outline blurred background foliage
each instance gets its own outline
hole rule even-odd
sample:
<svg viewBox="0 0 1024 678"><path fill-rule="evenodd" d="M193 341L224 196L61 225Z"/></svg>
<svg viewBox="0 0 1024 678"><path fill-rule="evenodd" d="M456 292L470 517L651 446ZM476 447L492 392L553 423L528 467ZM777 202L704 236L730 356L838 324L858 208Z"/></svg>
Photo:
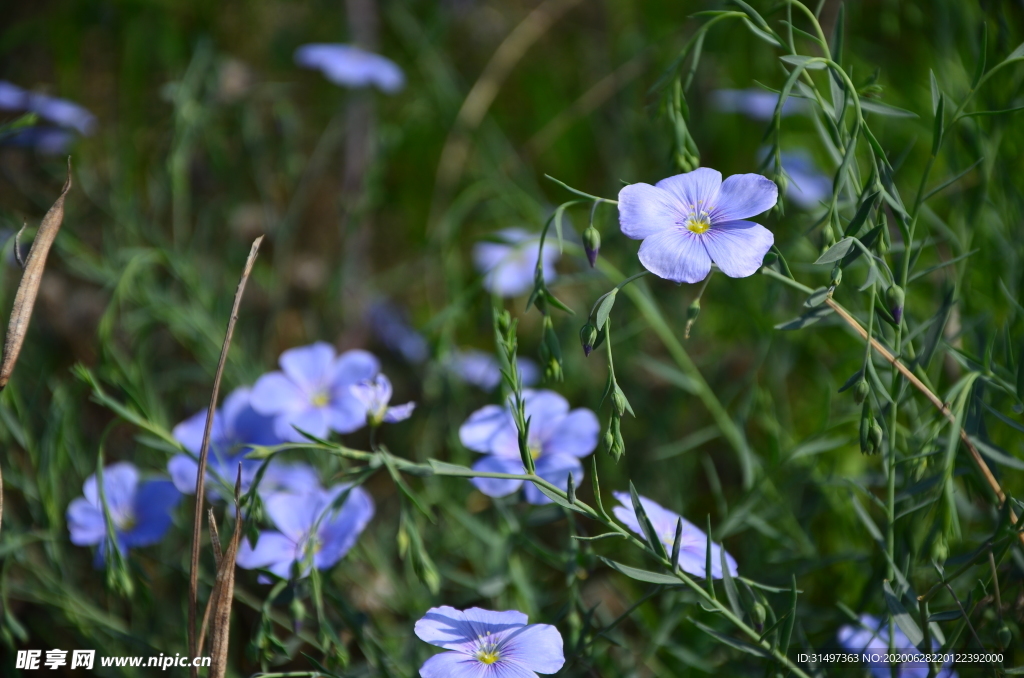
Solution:
<svg viewBox="0 0 1024 678"><path fill-rule="evenodd" d="M386 430L386 443L398 456L469 464L474 456L458 443L457 428L474 409L497 400L456 381L441 366L454 346L493 350L492 305L472 267L471 245L505 227L539 228L555 206L571 197L544 174L596 195L614 197L623 182L654 181L675 173L671 130L652 87L700 22L688 17L713 3L545 0L348 1L47 0L6 4L0 38L0 79L77 101L98 116L97 130L72 147L75 181L20 364L0 403L5 498L0 592L3 620L2 673L13 676L13 647L102 648L101 654L163 654L184 651L190 507L179 509L174 530L160 545L132 552L134 592L129 599L106 589L88 550L70 545L64 513L103 450L107 460L131 460L147 473L163 473L170 450L90 400L90 389L69 370L76 362L90 366L109 392L167 428L205 406L237 278L253 237L268 234L245 298L222 390L252 383L287 348L320 340L375 351L396 385L396 400L420 403L412 421ZM634 309L621 301L612 316L618 379L638 416L622 423L628 454L618 462L597 452L605 491L628 486L703 525L705 514L746 575L787 589L793 573L802 592L796 646L826 646L848 617L838 606L883 614L884 557L852 506L853 495L885 522L852 483L880 496L886 484L881 460L860 455L856 436L860 407L838 389L860 366L864 344L833 316L797 333L772 329L801 311L802 296L763 276L711 280L686 350L748 437L761 468L756 486L744 490L735 456L659 340ZM605 625L627 610L645 589L601 566L590 553L614 550L599 544L569 554L563 511L489 500L460 479L426 479L415 483L437 521L413 514L442 581L434 596L395 550L400 505L392 481L380 473L368 482L379 512L357 547L325 576L325 604L351 655L347 675L410 675L430 650L411 635L411 624L432 604L522 609L534 620L565 625L573 595ZM1015 369L1022 345L1022 234L1024 132L1018 115L977 117L956 126L932 173L933 182L982 163L930 203L923 216L929 240L917 270L972 252L969 259L926 275L910 292L906 312L918 322L933 317L951 289L957 301L929 373L942 394L966 369L947 347ZM905 195L912 195L931 146L930 68L943 90L958 100L969 89L987 23L989 63L998 62L1024 39L1024 6L1012 0L847 3L844 61L859 86L877 70L880 100L921 117L870 119ZM715 643L686 620L703 614L687 593L671 592L644 604L566 669L566 675L691 675L728 663L730 675L760 674L758 660ZM712 29L688 101L701 164L729 174L758 170L766 123L712 108L714 90L783 84L775 49L736 25ZM568 247L551 290L577 313L554 315L565 356L565 382L552 386L576 405L598 410L607 370L602 357L585 359L575 337L592 303L613 284ZM341 89L291 61L301 43L338 41L363 43L402 66L408 86L396 96ZM0 146L0 229L36 225L63 182L64 158ZM828 268L811 266L823 243L812 229L819 215L788 204L765 221L800 281L813 287L828 284ZM1002 611L975 591L975 626L993 648L999 614L1010 620L1017 648L1024 603L1021 554L1016 549L1003 566ZM307 613L296 636L292 619L309 594L301 586L276 605L274 630L291 658L277 669L311 670L302 653L318 656L317 622ZM250 648L267 587L240 571L232 652L235 676L260 668ZM964 539L950 544L953 557L975 548L994 531L995 513L965 460L958 503ZM372 310L390 303L429 340L430 360L407 363L373 327ZM613 208L597 209L603 257L628 275L640 270L635 243L619 234ZM1024 70L1008 68L976 95L977 111L1021 106ZM680 337L695 290L648 278L647 287ZM784 147L806 149L828 175L836 169L808 117L785 118ZM502 302L519 317L522 354L537 352L541 317L520 299ZM1020 432L997 421L985 433L1019 461L1024 453ZM8 239L0 284L6 310L19 276ZM995 468L1007 493L1024 494L1020 469ZM927 522L906 538L906 553L930 549ZM1020 426L1020 401L1002 395L991 403ZM322 469L325 480L342 471L339 461L296 452ZM827 35L839 14L839 3L825 0L819 13ZM587 209L569 210L577 234L587 224ZM859 296L841 286L836 297L858 309ZM754 3L772 23L783 17L766 3ZM368 446L365 431L345 437L357 449ZM926 477L927 458L908 472Z"/></svg>

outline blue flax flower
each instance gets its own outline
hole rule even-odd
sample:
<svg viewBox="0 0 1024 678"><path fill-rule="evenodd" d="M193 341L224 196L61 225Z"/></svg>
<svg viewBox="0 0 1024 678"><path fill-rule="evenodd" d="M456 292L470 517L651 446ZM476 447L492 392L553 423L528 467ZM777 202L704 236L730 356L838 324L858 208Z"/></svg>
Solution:
<svg viewBox="0 0 1024 678"><path fill-rule="evenodd" d="M716 90L712 95L713 107L720 111L731 113L740 113L757 120L768 120L773 118L779 97L776 93L764 90L751 88L743 90L727 89ZM809 111L810 106L808 101L790 96L782 106L782 116Z"/></svg>
<svg viewBox="0 0 1024 678"><path fill-rule="evenodd" d="M778 191L774 182L758 174L733 175L724 181L718 171L706 168L663 179L654 186L638 183L626 186L619 192L619 215L621 231L630 238L643 240L639 250L640 262L650 271L660 277L677 282L698 283L708 275L712 261L727 275L735 278L750 276L760 268L764 256L774 242L773 234L762 226L746 219L772 208L777 202Z"/></svg>
<svg viewBox="0 0 1024 678"><path fill-rule="evenodd" d="M151 545L160 541L172 523L170 513L180 500L181 495L169 480L152 480L140 483L138 468L127 462L120 462L105 467L103 472L105 501L113 526L118 550L125 554L130 548ZM111 546L107 540L107 526L96 477L92 475L85 482L83 488L84 497L77 498L69 504L66 515L71 542L79 546L99 545L95 559L96 566L101 567Z"/></svg>
<svg viewBox="0 0 1024 678"><path fill-rule="evenodd" d="M239 550L236 562L238 566L247 569L265 569L282 578L290 578L295 564L305 568L299 576L308 576L311 566L321 570L329 568L339 561L352 547L374 514L374 504L369 494L361 488L339 485L328 490L313 488L302 494L286 493L275 494L265 499L265 511L277 529L261 532L254 548L246 539ZM346 490L349 494L339 508L333 506Z"/></svg>
<svg viewBox="0 0 1024 678"><path fill-rule="evenodd" d="M479 242L473 248L473 258L477 270L484 275L484 287L492 293L502 297L513 297L521 295L533 289L535 272L540 244L539 235L518 228L500 230L496 235L500 242ZM552 247L549 240L543 250L542 270L545 281L550 282L555 276L554 264L560 256L557 247Z"/></svg>
<svg viewBox="0 0 1024 678"><path fill-rule="evenodd" d="M537 674L554 674L564 666L563 640L557 628L546 624L527 624L528 616L518 611L492 611L479 608L471 608L463 611L447 606L430 608L414 626L415 634L423 641L448 650L432 657L422 666L419 673L422 678L536 678Z"/></svg>
<svg viewBox="0 0 1024 678"><path fill-rule="evenodd" d="M372 330L379 340L389 349L398 353L407 361L414 364L423 363L430 355L430 348L425 338L411 326L404 310L388 301L379 301L372 304L367 313L367 319Z"/></svg>
<svg viewBox="0 0 1024 678"><path fill-rule="evenodd" d="M486 391L492 391L501 383L502 378L500 365L496 357L489 353L476 349L461 349L453 352L449 357L447 363L448 368L463 381ZM528 358L517 357L520 378L524 386L531 386L539 380L540 373L537 364Z"/></svg>
<svg viewBox="0 0 1024 678"><path fill-rule="evenodd" d="M590 409L580 408L570 411L569 404L561 395L549 390L524 390L525 415L529 420L528 445L535 462L536 475L565 490L570 472L578 485L584 474L580 459L592 453L598 442L599 421ZM472 469L483 472L517 474L525 473L518 443L518 433L509 406L488 405L474 412L460 428L460 441L469 449L487 455L476 462ZM506 496L520 489L524 481L513 479L475 478L471 481L483 493L492 497ZM525 498L532 504L545 504L551 501L531 481L525 484Z"/></svg>
<svg viewBox="0 0 1024 678"><path fill-rule="evenodd" d="M782 168L790 180L787 184L786 191L786 197L803 209L808 209L820 205L822 201L832 196L833 188L833 179L822 172L816 167L809 154L804 150L781 153Z"/></svg>
<svg viewBox="0 0 1024 678"><path fill-rule="evenodd" d="M706 564L708 537L702 530L677 514L644 497L640 497L641 504L658 536L668 552L673 550L677 521L682 520L683 525L678 562L680 569L697 577L706 578ZM633 532L644 538L644 534L633 507L631 496L623 492L614 492L613 496L623 505L613 508L614 515ZM721 546L712 542L712 579L719 579L723 577L721 562ZM725 555L730 575L737 576L737 565L735 559L727 553Z"/></svg>
<svg viewBox="0 0 1024 678"><path fill-rule="evenodd" d="M302 67L320 70L329 81L337 85L355 88L366 87L372 85L384 92L390 94L396 93L404 87L405 79L402 70L392 61L384 57L350 45L340 44L307 44L298 48L294 56L295 62Z"/></svg>
<svg viewBox="0 0 1024 678"><path fill-rule="evenodd" d="M837 635L838 642L847 651L859 654L864 652L884 656L889 652L889 641L888 622L874 617L868 614L862 614L859 619L860 625L846 625L840 628ZM923 659L900 664L896 674L900 678L927 678L929 671L928 665ZM921 654L897 625L894 636L894 646L896 653L915 656ZM874 678L891 678L890 666L883 661L868 661L871 674ZM937 672L937 678L957 678L957 674L948 662Z"/></svg>
<svg viewBox="0 0 1024 678"><path fill-rule="evenodd" d="M306 440L294 427L321 438L326 437L329 431L351 433L366 424L366 409L352 393L350 387L364 380L373 378L379 371L379 362L375 356L363 350L350 350L336 357L334 348L323 341L311 345L285 350L278 359L282 370L265 374L259 378L253 388L250 398L251 405L257 412L274 418L274 433L285 441L302 442Z"/></svg>
<svg viewBox="0 0 1024 678"><path fill-rule="evenodd" d="M242 492L247 491L260 464L259 460L246 460L244 456L251 451L251 445L271 446L283 442L274 432L274 420L258 413L250 405L251 388L241 386L225 398L219 410L215 411L211 431L208 457L206 482L211 498L231 497L239 463L242 463ZM202 410L173 428L173 435L194 457L187 454L176 454L168 463L168 471L176 488L184 494L193 494L195 490L199 456L208 411Z"/></svg>
<svg viewBox="0 0 1024 678"><path fill-rule="evenodd" d="M395 423L410 418L416 405L413 401L393 407L389 405L393 391L390 380L384 374L378 374L374 379L363 381L350 387L352 393L365 409L367 418L371 426L378 426L382 423Z"/></svg>

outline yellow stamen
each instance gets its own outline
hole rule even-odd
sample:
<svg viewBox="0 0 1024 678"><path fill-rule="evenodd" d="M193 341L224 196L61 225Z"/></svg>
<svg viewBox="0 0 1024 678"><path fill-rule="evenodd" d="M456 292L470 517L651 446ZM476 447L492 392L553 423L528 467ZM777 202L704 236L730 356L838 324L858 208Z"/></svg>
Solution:
<svg viewBox="0 0 1024 678"><path fill-rule="evenodd" d="M696 234L702 234L709 230L711 225L709 219L703 214L691 217L687 220L685 225L687 229Z"/></svg>
<svg viewBox="0 0 1024 678"><path fill-rule="evenodd" d="M312 404L316 407L323 407L327 405L330 401L330 397L328 393L324 392L316 393L312 398Z"/></svg>
<svg viewBox="0 0 1024 678"><path fill-rule="evenodd" d="M482 663L489 665L493 664L499 660L499 653L495 650L479 650L476 654L476 658Z"/></svg>
<svg viewBox="0 0 1024 678"><path fill-rule="evenodd" d="M543 450L539 447L530 446L529 449L531 455L533 459L538 459L541 455Z"/></svg>

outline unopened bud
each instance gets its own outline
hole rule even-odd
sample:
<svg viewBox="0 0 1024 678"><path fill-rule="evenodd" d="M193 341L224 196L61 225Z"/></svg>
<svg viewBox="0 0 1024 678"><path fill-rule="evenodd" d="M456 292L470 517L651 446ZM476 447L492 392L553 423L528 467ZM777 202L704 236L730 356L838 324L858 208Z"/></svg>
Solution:
<svg viewBox="0 0 1024 678"><path fill-rule="evenodd" d="M598 336L597 328L588 321L580 330L580 340L585 356L589 357L589 356L593 349Z"/></svg>
<svg viewBox="0 0 1024 678"><path fill-rule="evenodd" d="M894 320L899 324L903 314L905 299L905 295L904 290L899 286L894 284L886 290L886 301L890 312Z"/></svg>
<svg viewBox="0 0 1024 678"><path fill-rule="evenodd" d="M840 265L838 264L831 270L831 287L838 287L842 280L843 271Z"/></svg>
<svg viewBox="0 0 1024 678"><path fill-rule="evenodd" d="M583 234L583 241L585 253L592 268L595 266L600 248L601 242L600 234L594 226L590 224Z"/></svg>
<svg viewBox="0 0 1024 678"><path fill-rule="evenodd" d="M862 454L873 454L874 450L870 445L871 429L874 423L873 415L870 406L868 402L864 402L862 406L862 412L859 427L859 437L860 447Z"/></svg>
<svg viewBox="0 0 1024 678"><path fill-rule="evenodd" d="M869 393L869 385L865 379L861 378L854 388L854 394L853 392L854 399L857 404L862 404L866 399Z"/></svg>
<svg viewBox="0 0 1024 678"><path fill-rule="evenodd" d="M940 535L935 541L932 546L931 553L932 556L936 561L943 562L947 559L949 550L948 545L944 536Z"/></svg>
<svg viewBox="0 0 1024 678"><path fill-rule="evenodd" d="M824 243L826 249L832 245L835 241L834 234L831 225L827 224L823 227L822 232Z"/></svg>
<svg viewBox="0 0 1024 678"><path fill-rule="evenodd" d="M612 429L613 428L614 441L611 450L613 456L617 461L625 452L625 447L620 428L620 421L617 417L613 419Z"/></svg>
<svg viewBox="0 0 1024 678"><path fill-rule="evenodd" d="M767 615L765 606L759 602L755 602L751 612L751 617L757 631L761 633Z"/></svg>
<svg viewBox="0 0 1024 678"><path fill-rule="evenodd" d="M691 330L700 312L700 297L694 299L694 300L687 309L687 321L685 326L684 337L685 339L689 339Z"/></svg>
<svg viewBox="0 0 1024 678"><path fill-rule="evenodd" d="M883 438L883 432L881 426L876 422L874 422L869 431L869 444L871 448L871 455L880 451Z"/></svg>
<svg viewBox="0 0 1024 678"><path fill-rule="evenodd" d="M502 311L498 316L498 325L499 329L503 335L507 334L510 328L511 324L511 314L507 311Z"/></svg>
<svg viewBox="0 0 1024 678"><path fill-rule="evenodd" d="M1004 649L1009 647L1012 640L1012 635L1009 627L1004 622L999 628L997 632L997 637L1000 644L1000 647Z"/></svg>
<svg viewBox="0 0 1024 678"><path fill-rule="evenodd" d="M604 447L610 454L614 446L615 440L611 421L609 421L609 424L605 431L603 437L603 441Z"/></svg>
<svg viewBox="0 0 1024 678"><path fill-rule="evenodd" d="M625 396L616 386L612 394L612 402L619 417L620 417L625 413L627 404Z"/></svg>

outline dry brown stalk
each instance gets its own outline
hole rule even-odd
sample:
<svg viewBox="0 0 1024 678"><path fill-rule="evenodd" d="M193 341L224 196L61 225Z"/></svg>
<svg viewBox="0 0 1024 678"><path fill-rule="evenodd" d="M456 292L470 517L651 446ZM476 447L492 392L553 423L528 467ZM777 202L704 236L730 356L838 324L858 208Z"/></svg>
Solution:
<svg viewBox="0 0 1024 678"><path fill-rule="evenodd" d="M198 596L198 574L205 486L205 476L213 418L217 404L220 385L241 301L247 281L251 273L263 236L259 236L253 243L237 288L222 347L215 375L198 463L190 571L188 619L188 639L190 654L194 657L198 656L197 650L196 627ZM190 678L198 678L198 668L193 666L190 670ZM231 572L233 590L233 566ZM226 638L223 645L226 653ZM234 563L234 554L230 561ZM217 568L219 577L221 568ZM214 675L211 668L210 676Z"/></svg>

